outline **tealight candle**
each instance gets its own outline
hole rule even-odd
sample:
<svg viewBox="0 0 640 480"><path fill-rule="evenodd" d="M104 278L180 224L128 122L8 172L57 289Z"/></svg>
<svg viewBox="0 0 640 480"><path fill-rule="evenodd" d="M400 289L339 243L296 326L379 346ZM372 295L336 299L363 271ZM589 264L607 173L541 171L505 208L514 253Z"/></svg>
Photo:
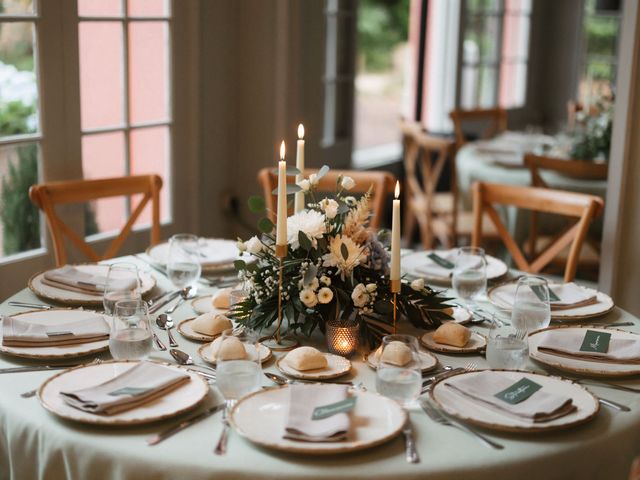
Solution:
<svg viewBox="0 0 640 480"><path fill-rule="evenodd" d="M357 322L347 326L343 326L336 322L329 321L326 325L326 339L329 352L346 357L350 356L357 350L359 343L359 325Z"/></svg>

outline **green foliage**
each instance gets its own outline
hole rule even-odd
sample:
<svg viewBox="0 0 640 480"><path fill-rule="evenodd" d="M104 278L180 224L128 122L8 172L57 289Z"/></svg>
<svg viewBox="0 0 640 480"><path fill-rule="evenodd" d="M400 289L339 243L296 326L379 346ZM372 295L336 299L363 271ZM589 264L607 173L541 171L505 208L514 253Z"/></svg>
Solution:
<svg viewBox="0 0 640 480"><path fill-rule="evenodd" d="M383 71L390 68L392 59L391 54L397 45L407 40L408 34L409 0L361 0L359 4L358 17L358 47L364 61L364 66L367 71Z"/></svg>
<svg viewBox="0 0 640 480"><path fill-rule="evenodd" d="M35 105L26 105L19 101L12 101L0 106L0 135L5 136L32 133L34 130L28 126L28 119L35 114Z"/></svg>

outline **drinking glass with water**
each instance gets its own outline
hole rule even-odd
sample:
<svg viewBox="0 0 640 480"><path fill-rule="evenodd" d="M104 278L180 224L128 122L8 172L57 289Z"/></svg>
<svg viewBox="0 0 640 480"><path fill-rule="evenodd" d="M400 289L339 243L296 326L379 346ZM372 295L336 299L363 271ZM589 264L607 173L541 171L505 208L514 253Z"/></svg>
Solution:
<svg viewBox="0 0 640 480"><path fill-rule="evenodd" d="M547 281L544 278L536 276L526 275L519 279L516 289L511 319L513 326L520 330L528 332L547 327L550 323L551 316L550 311L549 290Z"/></svg>
<svg viewBox="0 0 640 480"><path fill-rule="evenodd" d="M195 290L197 286L197 282L201 275L201 260L200 243L197 236L190 234L176 234L171 237L169 241L169 256L167 264L167 275L176 288L182 289L187 286L191 286Z"/></svg>
<svg viewBox="0 0 640 480"><path fill-rule="evenodd" d="M498 314L494 314L491 321L487 343L486 354L486 358L491 368L502 369L524 369L528 356L528 346L526 336L526 331L520 330L511 324L501 320Z"/></svg>
<svg viewBox="0 0 640 480"><path fill-rule="evenodd" d="M115 305L118 301L125 300L141 300L140 282L137 267L134 263L118 262L109 266L103 299L103 303L106 315L113 315Z"/></svg>
<svg viewBox="0 0 640 480"><path fill-rule="evenodd" d="M396 401L406 408L410 406L419 396L422 386L421 365L418 353L418 345L417 340L414 336L406 335L388 335L382 338L382 349L376 375L376 386L377 392ZM399 365L395 362L385 361L385 356L389 360L392 359L385 354L385 349L408 352L411 360L403 365Z"/></svg>
<svg viewBox="0 0 640 480"><path fill-rule="evenodd" d="M476 299L485 292L487 283L486 274L486 262L484 249L477 247L461 247L458 252L452 277L452 285L455 291L456 296L464 300L469 306L473 306Z"/></svg>
<svg viewBox="0 0 640 480"><path fill-rule="evenodd" d="M109 343L110 352L114 359L121 360L134 360L146 358L152 349L152 334L149 322L147 304L140 300L121 300L115 303L112 321Z"/></svg>

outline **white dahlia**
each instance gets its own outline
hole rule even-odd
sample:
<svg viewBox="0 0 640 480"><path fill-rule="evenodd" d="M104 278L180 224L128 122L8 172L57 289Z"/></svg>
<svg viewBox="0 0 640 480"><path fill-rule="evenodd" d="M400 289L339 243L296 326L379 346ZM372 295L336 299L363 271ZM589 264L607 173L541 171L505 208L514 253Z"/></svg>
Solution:
<svg viewBox="0 0 640 480"><path fill-rule="evenodd" d="M313 210L304 210L294 215L287 218L287 226L288 242L293 250L299 248L299 242L298 240L300 230L308 236L315 247L317 244L317 239L321 238L326 232L325 216L320 212Z"/></svg>

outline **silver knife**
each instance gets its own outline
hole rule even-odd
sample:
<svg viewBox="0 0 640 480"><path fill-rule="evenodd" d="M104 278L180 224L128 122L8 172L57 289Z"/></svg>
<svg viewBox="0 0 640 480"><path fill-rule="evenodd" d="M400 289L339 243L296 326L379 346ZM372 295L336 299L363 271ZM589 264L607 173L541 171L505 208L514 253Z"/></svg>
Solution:
<svg viewBox="0 0 640 480"><path fill-rule="evenodd" d="M11 373L32 372L37 371L60 370L72 368L83 364L80 363L76 364L56 365L53 366L47 365L32 366L18 367L14 367L4 368L0 369L0 374Z"/></svg>
<svg viewBox="0 0 640 480"><path fill-rule="evenodd" d="M407 420L402 430L403 435L405 440L405 458L407 462L412 463L420 463L420 458L415 445L413 429L409 417Z"/></svg>
<svg viewBox="0 0 640 480"><path fill-rule="evenodd" d="M225 407L225 403L222 403L197 414L191 416L184 420L180 423L146 439L149 446L155 445L175 434L204 419L214 414Z"/></svg>
<svg viewBox="0 0 640 480"><path fill-rule="evenodd" d="M179 296L181 292L180 290L172 292L170 295L167 296L161 301L149 308L149 314L152 314L156 312L161 308L169 303Z"/></svg>

